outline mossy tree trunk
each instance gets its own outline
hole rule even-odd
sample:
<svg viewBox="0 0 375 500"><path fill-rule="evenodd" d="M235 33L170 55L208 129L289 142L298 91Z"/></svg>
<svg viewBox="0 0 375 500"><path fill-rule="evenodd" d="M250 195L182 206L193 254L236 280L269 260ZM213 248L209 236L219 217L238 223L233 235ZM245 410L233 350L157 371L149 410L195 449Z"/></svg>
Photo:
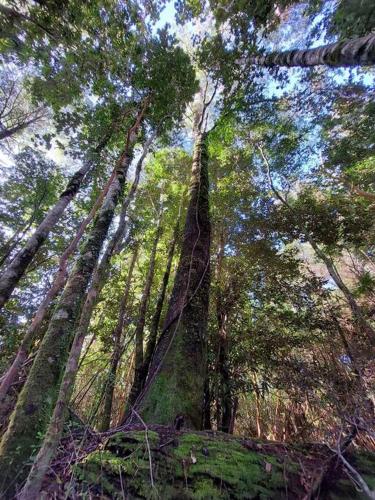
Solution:
<svg viewBox="0 0 375 500"><path fill-rule="evenodd" d="M49 422L57 399L59 386L73 338L75 325L79 315L85 291L90 279L114 215L116 206L124 187L126 175L132 156L131 136L134 140L142 120L144 112L144 107L139 113L134 126L129 130L125 149L117 164L115 177L108 191L107 195L76 261L61 297L57 305L26 382L19 396L18 401L0 445L0 491L9 496L16 491L17 485L23 481L27 472L28 462L38 446ZM14 470L18 472L17 481L14 480Z"/></svg>
<svg viewBox="0 0 375 500"><path fill-rule="evenodd" d="M112 256L121 251L126 230L127 225L126 220L129 206L137 190L144 160L149 150L151 143L155 137L153 134L145 143L142 154L137 163L134 180L130 189L123 201L118 225L116 231L110 239L99 263L94 270L91 284L81 311L78 329L80 330L80 335L86 336L92 315L99 298L102 289L105 283Z"/></svg>
<svg viewBox="0 0 375 500"><path fill-rule="evenodd" d="M114 341L107 380L105 384L103 410L100 427L101 431L105 431L109 429L111 420L113 396L114 393L116 377L118 365L120 361L123 349L122 334L126 317L126 312L132 281L133 272L138 254L138 245L136 242L131 260L125 286L125 289L120 302L118 317L117 323L113 331L112 337Z"/></svg>
<svg viewBox="0 0 375 500"><path fill-rule="evenodd" d="M203 425L204 403L204 388L207 365L206 340L210 279L209 267L210 263L210 228L209 205L208 160L206 134L197 132L193 157L189 204L187 212L182 246L178 268L162 334L154 354L145 386L135 403L135 407L146 423L173 424L178 416L179 422L191 428L200 429ZM136 415L132 415L133 420L137 420Z"/></svg>
<svg viewBox="0 0 375 500"><path fill-rule="evenodd" d="M115 169L97 199L89 214L82 222L76 234L59 259L59 266L54 278L53 282L50 288L40 304L24 336L13 361L1 380L0 387L0 402L4 399L10 388L17 378L20 370L28 355L36 339L42 338L40 330L43 323L46 317L49 306L61 291L65 285L68 278L67 270L69 258L74 254L83 235L85 230L95 216L103 201L115 176Z"/></svg>
<svg viewBox="0 0 375 500"><path fill-rule="evenodd" d="M78 369L78 364L82 349L85 334L79 329L77 329L69 355L67 362L58 397L50 423L41 447L31 469L25 485L19 497L19 500L38 500L42 481L52 460L63 431L64 424L67 414L68 406L73 390L75 379ZM122 316L119 318L118 333L119 342L121 339L122 325L125 312L126 303L130 288L131 275L129 280L127 284L124 296L125 300L123 307L121 308ZM131 264L131 274L133 269L137 253L135 251ZM121 347L118 352L119 354L118 359L120 359L121 353Z"/></svg>

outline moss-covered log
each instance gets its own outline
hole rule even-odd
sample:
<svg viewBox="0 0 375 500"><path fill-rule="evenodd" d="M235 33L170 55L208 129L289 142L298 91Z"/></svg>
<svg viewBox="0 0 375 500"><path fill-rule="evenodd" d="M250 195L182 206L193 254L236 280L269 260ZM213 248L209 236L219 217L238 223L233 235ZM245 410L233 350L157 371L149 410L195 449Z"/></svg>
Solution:
<svg viewBox="0 0 375 500"><path fill-rule="evenodd" d="M151 498L174 499L297 499L308 498L326 461L330 460L332 453L322 445L297 447L278 443L265 443L234 438L222 433L205 432L195 433L178 432L162 426L152 426L147 431L141 428L127 432L119 432L111 436L101 447L73 466L71 486L76 498L107 499L147 499ZM365 498L350 480L339 463L330 481L320 491L320 498L341 499L358 499ZM367 453L348 454L348 459L357 469L370 487L375 488L374 466L375 457ZM44 485L48 490L51 486L48 482Z"/></svg>

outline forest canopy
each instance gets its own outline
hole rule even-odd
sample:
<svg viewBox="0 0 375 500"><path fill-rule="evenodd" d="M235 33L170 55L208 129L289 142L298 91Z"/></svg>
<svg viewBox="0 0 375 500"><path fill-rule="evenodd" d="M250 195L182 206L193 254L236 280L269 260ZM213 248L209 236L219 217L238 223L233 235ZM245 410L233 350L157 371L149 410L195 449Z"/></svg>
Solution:
<svg viewBox="0 0 375 500"><path fill-rule="evenodd" d="M26 500L45 498L296 498L375 498L374 352L375 348L375 8L372 0L84 0L3 0L0 9L0 498Z"/></svg>

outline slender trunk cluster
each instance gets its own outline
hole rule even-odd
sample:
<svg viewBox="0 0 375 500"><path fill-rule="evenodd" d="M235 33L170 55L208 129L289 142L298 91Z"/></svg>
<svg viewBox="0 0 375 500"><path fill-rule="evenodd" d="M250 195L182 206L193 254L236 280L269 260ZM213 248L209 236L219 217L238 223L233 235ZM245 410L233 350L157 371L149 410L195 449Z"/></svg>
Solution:
<svg viewBox="0 0 375 500"><path fill-rule="evenodd" d="M216 368L218 379L217 412L217 426L219 430L228 433L230 429L232 417L232 401L230 387L230 375L228 367L228 353L229 347L227 329L228 315L224 303L224 298L219 283L223 270L223 264L225 248L225 241L223 230L220 235L219 248L217 259L216 272L216 279L218 283L218 289L216 297L216 313L218 328L218 350Z"/></svg>
<svg viewBox="0 0 375 500"><path fill-rule="evenodd" d="M40 435L45 431L57 399L59 386L75 331L75 324L78 319L84 294L97 261L102 246L115 213L115 209L124 187L126 175L132 156L132 143L141 124L146 107L146 103L140 111L134 125L128 132L125 149L117 164L115 175L104 201L78 257L49 324L47 331L41 344L27 380L19 397L7 430L0 444L0 491L14 491L14 470L19 471L18 481L21 482L25 475L28 461L40 442Z"/></svg>
<svg viewBox="0 0 375 500"><path fill-rule="evenodd" d="M81 336L85 337L88 331L92 315L106 280L107 274L112 256L120 252L126 230L126 218L130 204L132 201L137 190L143 163L152 142L155 136L151 136L146 142L144 146L143 152L137 163L134 180L131 187L122 204L118 226L115 232L109 241L102 257L99 263L94 270L91 284L84 303L80 317L78 328Z"/></svg>
<svg viewBox="0 0 375 500"><path fill-rule="evenodd" d="M182 246L179 264L163 330L153 356L145 386L133 405L146 423L173 424L177 418L179 422L191 428L200 429L203 425L204 401L204 383L206 376L206 334L208 315L208 304L210 281L209 265L210 251L210 226L208 192L208 158L205 134L198 131L194 150L190 191L190 199L186 219ZM132 419L137 420L137 416L133 412Z"/></svg>
<svg viewBox="0 0 375 500"><path fill-rule="evenodd" d="M112 336L114 343L110 363L109 371L107 380L105 384L103 411L100 428L102 432L109 429L110 425L112 410L113 397L115 385L117 370L121 357L123 348L122 344L123 330L126 317L126 312L132 281L133 271L138 255L138 244L136 244L133 253L129 268L128 275L126 280L125 289L120 301L118 317L117 323L113 331Z"/></svg>
<svg viewBox="0 0 375 500"><path fill-rule="evenodd" d="M149 368L156 344L159 328L162 311L171 272L172 264L179 231L180 221L180 214L175 226L173 236L169 246L166 268L163 277L160 291L157 300L155 311L152 318L149 336L145 351L142 372L142 387L146 380Z"/></svg>
<svg viewBox="0 0 375 500"><path fill-rule="evenodd" d="M135 331L135 365L134 380L128 399L129 408L131 408L139 394L143 384L143 380L144 358L143 354L144 332L148 304L154 276L157 248L162 232L162 214L163 208L161 203L160 205L157 226L149 260L149 266L140 303L137 323Z"/></svg>
<svg viewBox="0 0 375 500"><path fill-rule="evenodd" d="M276 52L260 56L251 57L248 61L252 64L269 67L282 66L291 67L295 66L302 67L306 67L320 65L324 65L336 67L341 67L363 65L375 65L375 33L370 34L360 38L342 41L315 48L300 50L293 50L281 52Z"/></svg>
<svg viewBox="0 0 375 500"><path fill-rule="evenodd" d="M21 344L11 365L2 378L0 385L0 402L4 399L10 388L17 378L20 370L28 355L33 344L36 339L41 338L39 334L41 326L46 317L49 306L63 288L68 278L67 270L69 258L74 254L83 235L86 228L93 219L97 211L100 207L104 199L115 176L115 169L99 196L90 212L81 224L75 236L61 256L59 262L59 267L52 284L46 295L39 306L22 340Z"/></svg>

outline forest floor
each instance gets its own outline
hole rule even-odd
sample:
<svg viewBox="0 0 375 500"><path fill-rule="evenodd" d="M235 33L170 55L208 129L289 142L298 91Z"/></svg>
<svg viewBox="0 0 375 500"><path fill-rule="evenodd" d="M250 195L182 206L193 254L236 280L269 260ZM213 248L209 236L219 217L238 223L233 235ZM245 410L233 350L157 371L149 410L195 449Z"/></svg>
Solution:
<svg viewBox="0 0 375 500"><path fill-rule="evenodd" d="M344 454L354 473L345 466L338 453L323 444L290 444L239 438L215 431L195 432L157 425L128 425L102 433L96 433L87 427L70 430L61 441L58 454L44 483L44 498L71 498L110 499L114 498L207 499L227 498L242 499L312 499L316 498L347 499L368 498L361 487L361 479L367 484L370 490L375 488L375 455L348 447Z"/></svg>

